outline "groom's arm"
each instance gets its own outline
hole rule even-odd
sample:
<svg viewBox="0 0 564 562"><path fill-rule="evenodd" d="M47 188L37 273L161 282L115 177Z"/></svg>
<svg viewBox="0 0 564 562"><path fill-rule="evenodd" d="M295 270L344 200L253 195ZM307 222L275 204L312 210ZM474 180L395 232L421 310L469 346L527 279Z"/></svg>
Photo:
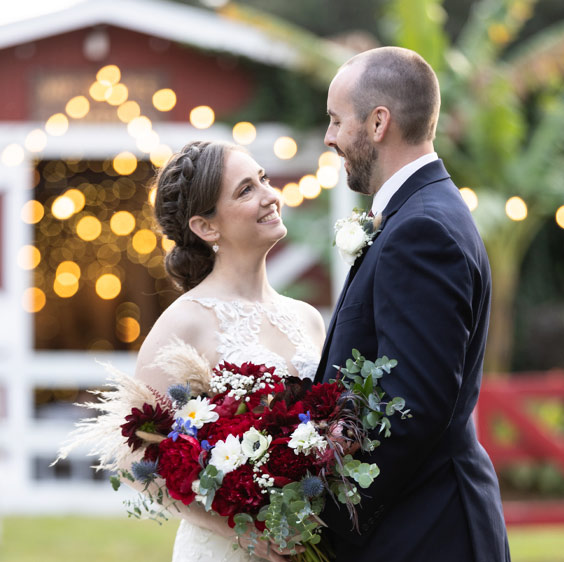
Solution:
<svg viewBox="0 0 564 562"><path fill-rule="evenodd" d="M389 398L401 396L414 417L402 421L397 415L392 418L392 436L388 439L381 439L382 445L369 455L363 455L362 461L377 463L382 472L366 492L359 514L359 524L362 536L354 534L360 543L369 535L383 513L404 490L448 427L455 409L462 381L466 351L473 324L472 296L475 280L464 253L442 224L426 217L414 217L384 234L383 245L373 273L374 322L376 337L374 347L378 355L397 359L398 366L382 379L382 385ZM334 531L351 539L347 510L328 503L322 517ZM370 350L360 350L371 359Z"/></svg>

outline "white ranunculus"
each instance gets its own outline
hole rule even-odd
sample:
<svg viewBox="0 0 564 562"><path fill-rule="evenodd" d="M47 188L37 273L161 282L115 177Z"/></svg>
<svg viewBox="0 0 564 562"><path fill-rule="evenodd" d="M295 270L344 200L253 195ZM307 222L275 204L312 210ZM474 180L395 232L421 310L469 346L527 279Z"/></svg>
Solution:
<svg viewBox="0 0 564 562"><path fill-rule="evenodd" d="M311 453L315 449L322 451L324 451L327 445L326 441L317 431L311 421L300 424L294 431L288 444L289 447L294 449L296 454L302 452L307 455Z"/></svg>
<svg viewBox="0 0 564 562"><path fill-rule="evenodd" d="M205 505L206 501L206 496L200 494L200 479L197 479L193 481L191 486L192 490L196 495L195 497L195 501L197 501L202 504Z"/></svg>
<svg viewBox="0 0 564 562"><path fill-rule="evenodd" d="M226 474L236 469L247 461L247 457L243 451L239 439L232 435L228 435L225 441L219 440L212 450L211 457L209 464L211 464Z"/></svg>
<svg viewBox="0 0 564 562"><path fill-rule="evenodd" d="M356 222L347 222L337 231L335 239L335 243L342 257L349 265L353 264L361 249L367 244L368 240L366 233L360 224Z"/></svg>
<svg viewBox="0 0 564 562"><path fill-rule="evenodd" d="M256 428L253 427L246 432L245 432L242 438L242 451L249 459L254 460L258 459L264 455L270 445L272 438L270 435L266 436L259 432Z"/></svg>
<svg viewBox="0 0 564 562"><path fill-rule="evenodd" d="M210 422L214 422L219 419L219 415L213 411L217 405L210 403L208 398L198 396L197 398L189 400L182 408L175 413L175 418L182 418L185 420L189 420L193 426L199 429L205 424Z"/></svg>

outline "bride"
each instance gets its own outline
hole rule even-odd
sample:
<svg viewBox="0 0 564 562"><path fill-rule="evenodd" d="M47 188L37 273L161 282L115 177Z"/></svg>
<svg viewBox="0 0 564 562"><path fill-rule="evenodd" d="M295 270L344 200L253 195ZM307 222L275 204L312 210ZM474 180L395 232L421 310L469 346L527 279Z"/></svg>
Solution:
<svg viewBox="0 0 564 562"><path fill-rule="evenodd" d="M214 366L224 360L235 364L250 361L288 370L290 374L313 379L324 339L324 325L319 313L310 305L280 295L270 286L266 274L265 260L268 252L287 232L280 216L280 200L263 169L239 146L216 142L191 142L175 155L158 173L155 213L162 232L176 244L166 259L167 273L185 291L158 319L140 349L135 377L164 394L170 384L166 374L153 363L158 351L175 336L191 345ZM193 562L250 561L245 549L232 550L236 536L223 517L207 513L195 503L184 510L174 546L173 562ZM275 562L282 562L285 551L276 551L260 540L254 555ZM248 543L243 536L241 542L244 546Z"/></svg>

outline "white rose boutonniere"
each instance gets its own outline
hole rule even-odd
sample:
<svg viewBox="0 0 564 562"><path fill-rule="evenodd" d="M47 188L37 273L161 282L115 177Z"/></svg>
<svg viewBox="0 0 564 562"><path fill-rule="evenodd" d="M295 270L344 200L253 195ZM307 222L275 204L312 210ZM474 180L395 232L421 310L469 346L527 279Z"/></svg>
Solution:
<svg viewBox="0 0 564 562"><path fill-rule="evenodd" d="M354 208L352 215L345 219L338 220L335 224L335 243L341 256L348 265L352 266L355 262L356 258L360 256L365 246L371 245L383 218L380 212L376 217L369 217L367 213Z"/></svg>

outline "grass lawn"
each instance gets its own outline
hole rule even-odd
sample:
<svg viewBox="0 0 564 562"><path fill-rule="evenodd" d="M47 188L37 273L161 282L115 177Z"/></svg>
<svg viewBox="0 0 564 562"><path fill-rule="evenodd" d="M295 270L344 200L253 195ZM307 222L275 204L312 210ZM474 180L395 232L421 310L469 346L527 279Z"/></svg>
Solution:
<svg viewBox="0 0 564 562"><path fill-rule="evenodd" d="M0 521L0 561L8 562L121 562L130 560L136 562L171 562L172 546L178 522L173 520L160 525L152 521L141 521L124 518L46 517L8 517ZM564 562L564 526L550 527L514 527L509 530L509 535L513 562Z"/></svg>

